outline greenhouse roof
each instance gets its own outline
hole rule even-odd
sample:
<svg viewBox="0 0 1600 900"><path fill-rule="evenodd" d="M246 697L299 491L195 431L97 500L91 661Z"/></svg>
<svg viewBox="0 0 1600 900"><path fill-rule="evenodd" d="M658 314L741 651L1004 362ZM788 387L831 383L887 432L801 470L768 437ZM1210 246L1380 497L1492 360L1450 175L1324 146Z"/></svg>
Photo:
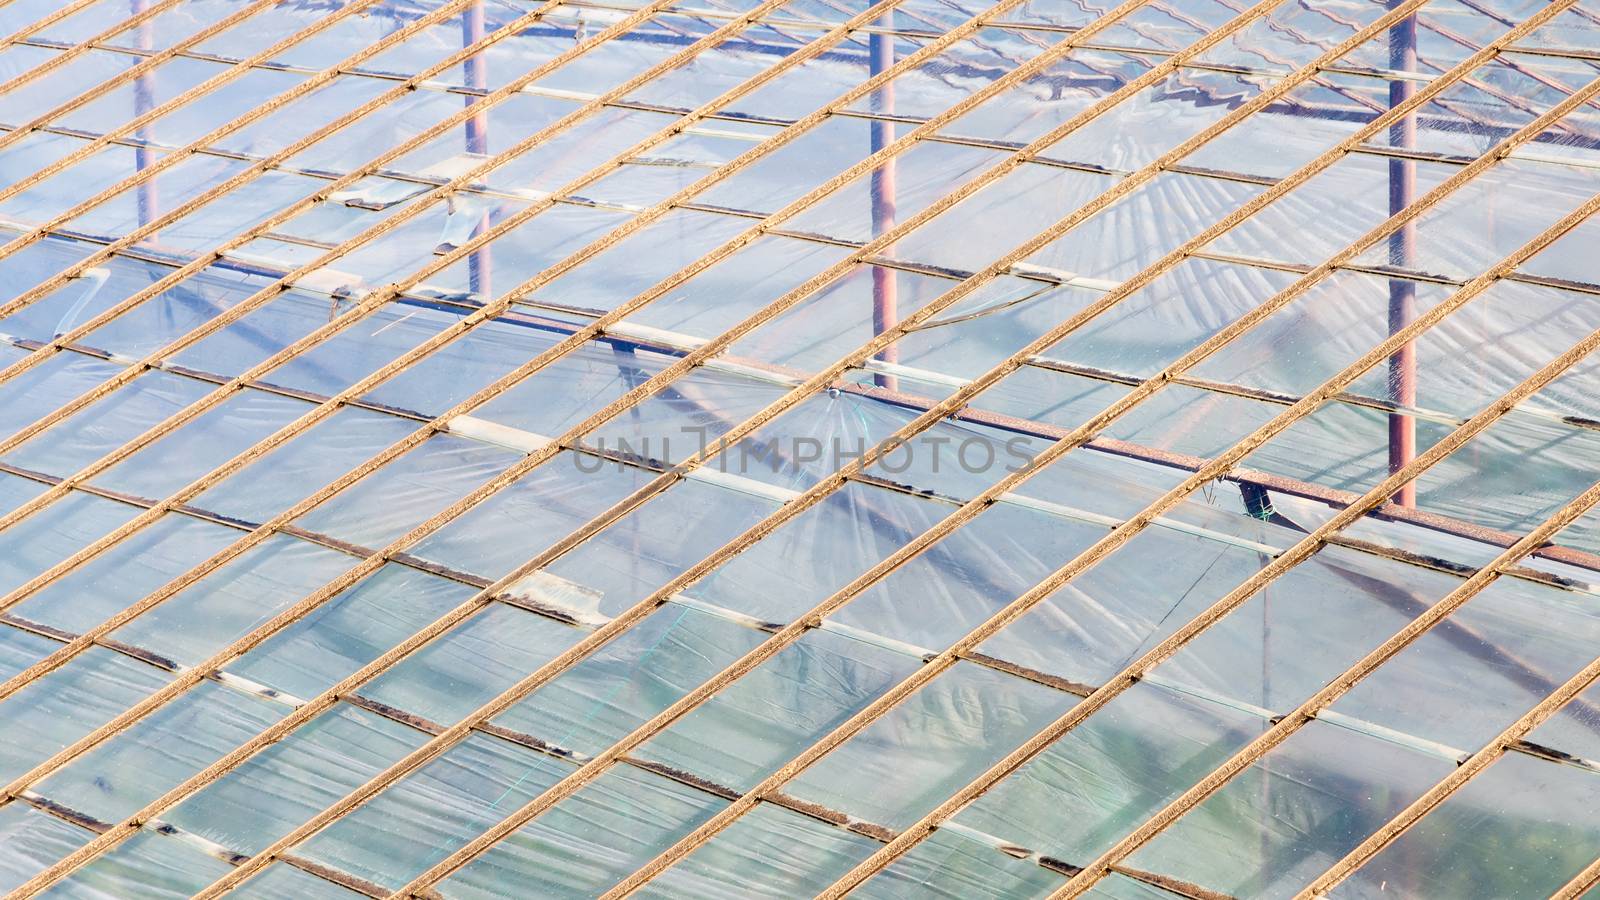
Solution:
<svg viewBox="0 0 1600 900"><path fill-rule="evenodd" d="M0 891L122 897L1019 897L1182 898L1293 896L1580 897L1600 873L1600 217L1600 5L1555 0L456 0L0 0L0 836Z"/></svg>

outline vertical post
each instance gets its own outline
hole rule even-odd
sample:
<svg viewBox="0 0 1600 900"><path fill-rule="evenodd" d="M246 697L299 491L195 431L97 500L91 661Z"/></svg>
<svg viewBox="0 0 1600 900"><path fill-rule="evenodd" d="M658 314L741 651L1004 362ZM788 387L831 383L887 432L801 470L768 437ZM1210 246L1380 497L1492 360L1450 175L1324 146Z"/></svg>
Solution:
<svg viewBox="0 0 1600 900"><path fill-rule="evenodd" d="M872 233L875 237L894 227L896 219L895 160L891 158L882 162L871 174L871 203ZM873 315L874 335L880 334L897 324L897 281L893 271L875 266L872 271ZM870 74L875 76L889 69L895 62L894 35L874 33L869 36ZM874 119L870 124L870 143L872 152L876 153L894 140L894 123ZM872 93L872 110L887 115L894 113L894 87L891 79ZM897 376L877 372L874 377L875 385L890 390L898 390ZM891 363L898 362L898 348L890 345L878 353L876 359ZM892 23L892 14L878 21L879 26L889 27Z"/></svg>
<svg viewBox="0 0 1600 900"><path fill-rule="evenodd" d="M1410 409L1416 405L1417 378L1415 342L1407 342L1388 359L1388 399L1401 408ZM1388 467L1391 474L1413 461L1416 454L1415 418L1403 412L1391 412L1388 418L1389 447ZM1414 14L1394 24L1389 30L1390 68L1396 72L1416 72L1416 22ZM1408 159L1390 159L1389 164L1389 213L1393 215L1411 204L1415 198L1415 161ZM1392 278L1389 283L1389 327L1391 335L1405 327L1415 316L1415 282ZM1413 219L1389 237L1389 257L1391 265L1413 269L1416 264L1415 224ZM1414 149L1417 145L1417 127L1415 114L1407 114L1390 126L1390 142L1395 148ZM1391 108L1407 100L1415 93L1415 81L1394 77L1389 84L1389 103ZM1415 484L1409 482L1397 492L1392 501L1405 506L1415 506ZM1400 0L1389 0L1389 7L1397 6Z"/></svg>
<svg viewBox="0 0 1600 900"><path fill-rule="evenodd" d="M486 301L490 299L492 266L489 247L485 246L468 254L469 290ZM472 155L488 156L488 114L481 110L464 121L465 152ZM475 44L485 37L484 0L474 0L464 12L462 19L462 41L464 47ZM482 53L475 53L463 63L465 86L481 92L488 90L487 61ZM472 232L473 237L479 236L491 226L489 209L485 209ZM482 100L481 95L468 95L464 101L469 108Z"/></svg>
<svg viewBox="0 0 1600 900"><path fill-rule="evenodd" d="M138 226L145 226L159 215L159 196L156 176L140 183L136 190L137 220ZM134 116L143 115L156 106L155 74L153 70L137 76L134 85ZM154 136L147 124L137 129L134 136L139 145L134 150L136 171L143 171L155 163L155 153L149 145ZM136 42L139 49L149 51L154 49L154 21L149 18L136 27ZM148 8L149 0L130 0L131 15L138 15ZM153 233L144 240L153 242L158 237Z"/></svg>

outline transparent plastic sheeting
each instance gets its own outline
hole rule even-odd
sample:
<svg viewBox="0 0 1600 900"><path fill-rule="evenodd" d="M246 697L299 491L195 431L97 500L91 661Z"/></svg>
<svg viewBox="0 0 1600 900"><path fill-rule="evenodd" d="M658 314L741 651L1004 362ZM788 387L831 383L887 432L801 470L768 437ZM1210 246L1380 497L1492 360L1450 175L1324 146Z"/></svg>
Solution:
<svg viewBox="0 0 1600 900"><path fill-rule="evenodd" d="M1029 2L811 0L660 2L105 0L0 2L0 654L0 888L78 896L186 897L239 873L250 897L599 896L658 860L642 897L790 897L821 893L872 858L857 897L1053 897L1071 878L1600 478L1600 362L1578 357L1513 405L1495 404L1600 326L1593 218L1509 267L1501 262L1600 192L1600 105L1545 115L1600 77L1600 6L1513 0L1428 0L1385 28L1381 0ZM1587 512L1103 873L1083 897L1293 897L1592 662L1600 632L1600 519ZM1600 700L1581 693L1335 886L1334 896L1545 897L1600 857ZM994 774L992 768L1416 456L1451 446L1390 503L1348 525L1037 752ZM1406 326L1437 319L1275 431L1219 478L1172 502L1165 495ZM1156 503L1147 525L998 628L992 618ZM912 554L900 552L1069 435L1078 443ZM954 645L958 658L892 704L879 701ZM1348 248L1411 203L1427 205L1394 235ZM932 814L933 830L881 861L881 847ZM1361 130L1419 91L1428 95L1389 127ZM1456 448L1450 435L1487 410L1493 420ZM495 841L474 839L550 795Z"/></svg>

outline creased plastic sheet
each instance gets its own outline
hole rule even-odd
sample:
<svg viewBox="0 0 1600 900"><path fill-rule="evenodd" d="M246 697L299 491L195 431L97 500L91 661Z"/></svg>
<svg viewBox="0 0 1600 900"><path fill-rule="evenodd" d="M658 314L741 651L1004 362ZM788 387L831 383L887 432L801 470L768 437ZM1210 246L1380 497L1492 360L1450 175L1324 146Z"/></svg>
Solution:
<svg viewBox="0 0 1600 900"><path fill-rule="evenodd" d="M116 639L152 650L164 657L191 665L199 663L344 571L355 563L348 555L280 533L255 546L112 633Z"/></svg>
<svg viewBox="0 0 1600 900"><path fill-rule="evenodd" d="M570 646L581 636L576 628L520 609L498 604L481 611L411 656L362 689L362 695L445 724L453 724Z"/></svg>
<svg viewBox="0 0 1600 900"><path fill-rule="evenodd" d="M643 759L682 768L738 790L746 790L911 672L920 660L825 631L808 634L644 744L635 753Z"/></svg>
<svg viewBox="0 0 1600 900"><path fill-rule="evenodd" d="M76 569L34 591L13 608L14 613L30 621L74 632L86 631L169 582L239 537L237 530L171 512L146 529L117 544Z"/></svg>
<svg viewBox="0 0 1600 900"><path fill-rule="evenodd" d="M1500 579L1336 702L1331 709L1469 752L1478 749L1592 659L1600 609L1589 597L1515 579Z"/></svg>
<svg viewBox="0 0 1600 900"><path fill-rule="evenodd" d="M1600 852L1600 823L1593 814L1600 781L1595 772L1514 753L1505 755L1357 871L1332 896L1367 897L1396 892L1411 894L1439 892L1465 898L1544 895L1556 890ZM1505 865L1509 858L1525 860L1525 864Z"/></svg>
<svg viewBox="0 0 1600 900"><path fill-rule="evenodd" d="M907 701L811 766L787 787L789 793L897 830L910 824L1068 709L1078 700L1073 695L976 665L958 664L915 692Z"/></svg>
<svg viewBox="0 0 1600 900"><path fill-rule="evenodd" d="M814 57L724 107L723 111L734 114L744 114L764 119L789 120L796 119L832 101L848 90L866 81L871 74L869 54L836 52ZM901 36L892 39L896 57L908 56L927 43L925 38Z"/></svg>
<svg viewBox="0 0 1600 900"><path fill-rule="evenodd" d="M1135 54L1078 48L1052 62L1041 72L983 102L944 129L950 135L996 141L1027 142L1046 134L1081 113L1102 98L1139 76L1152 65L1152 58ZM1038 5L1024 3L1019 11Z"/></svg>
<svg viewBox="0 0 1600 900"><path fill-rule="evenodd" d="M495 738L475 734L302 844L297 852L306 857L329 864L396 889L573 770L574 765Z"/></svg>
<svg viewBox="0 0 1600 900"><path fill-rule="evenodd" d="M1051 159L1128 171L1147 165L1194 134L1223 118L1231 110L1254 98L1269 81L1263 77L1183 68L1156 85L1146 89L1048 147L1042 155Z"/></svg>
<svg viewBox="0 0 1600 900"><path fill-rule="evenodd" d="M1379 18L1386 9L1383 5L1363 0L1333 0L1314 9L1297 4L1282 4L1266 16L1250 24L1199 57L1208 63L1256 67L1267 66L1280 71L1290 71L1311 62L1323 51L1347 38L1361 27ZM1202 18L1203 27L1216 28L1228 8L1222 4L1209 4L1205 6L1217 20Z"/></svg>
<svg viewBox="0 0 1600 900"><path fill-rule="evenodd" d="M1266 728L1266 722L1248 713L1181 695L1149 683L1141 683L1117 698L955 816L954 821L1071 863L1089 860Z"/></svg>
<svg viewBox="0 0 1600 900"><path fill-rule="evenodd" d="M85 546L102 537L135 516L138 511L135 507L86 494L79 493L64 498L39 513L0 532L0 587L9 592L37 577ZM22 482L21 478L9 477L8 481ZM28 481L30 497L35 492Z"/></svg>
<svg viewBox="0 0 1600 900"><path fill-rule="evenodd" d="M634 627L496 718L499 725L535 735L559 747L583 753L599 752L762 642L762 633L745 625L677 603L665 605Z"/></svg>
<svg viewBox="0 0 1600 900"><path fill-rule="evenodd" d="M401 758L426 740L425 734L361 709L340 703L177 807L164 817L165 821L238 852L254 854L351 789Z"/></svg>
<svg viewBox="0 0 1600 900"><path fill-rule="evenodd" d="M10 125L25 124L119 73L133 67L138 61L136 57L106 52L90 52L59 66L51 77L34 79L0 99L0 122ZM46 59L61 52L29 47L12 47L1 65L5 65L7 80L39 65Z"/></svg>
<svg viewBox="0 0 1600 900"><path fill-rule="evenodd" d="M251 522L265 522L416 429L413 422L357 408L345 407L207 490L193 500L196 506Z"/></svg>
<svg viewBox="0 0 1600 900"><path fill-rule="evenodd" d="M1294 281L1290 274L1192 257L1060 340L1041 354L1048 360L1093 368L1146 379ZM1259 326L1228 345L1195 371L1202 374L1219 359L1256 351L1251 360L1262 366L1283 367L1299 374L1301 354L1335 355L1332 345L1324 348L1322 341L1346 348L1346 326L1368 332L1367 322L1377 329L1378 322L1346 309L1377 291L1351 292L1350 299L1340 304L1309 302L1291 304L1281 316L1297 315L1312 320L1306 338L1283 334L1283 325L1267 333L1278 340L1257 339L1267 324ZM1230 372L1227 382L1244 383L1244 376ZM1334 283L1357 276L1338 275Z"/></svg>
<svg viewBox="0 0 1600 900"><path fill-rule="evenodd" d="M50 653L59 646L55 641L29 631L14 627L0 628L0 677L9 678Z"/></svg>
<svg viewBox="0 0 1600 900"><path fill-rule="evenodd" d="M645 484L648 471L611 464L601 459L563 452L417 544L410 552L416 556L482 577L497 580ZM508 537L506 528L515 528L515 538Z"/></svg>
<svg viewBox="0 0 1600 900"><path fill-rule="evenodd" d="M488 853L441 884L439 891L446 897L494 898L529 892L545 897L593 897L597 885L617 882L725 806L723 800L664 777L627 766L616 766L505 840Z"/></svg>
<svg viewBox="0 0 1600 900"><path fill-rule="evenodd" d="M1581 167L1553 166L1507 160L1470 182L1417 219L1416 269L1452 278L1470 278L1525 243L1600 190L1600 171ZM1380 265L1389 262L1387 247L1377 247L1360 257L1363 263ZM1468 227L1463 213L1470 208L1479 216L1473 227Z"/></svg>
<svg viewBox="0 0 1600 900"><path fill-rule="evenodd" d="M225 64L183 57L179 57L163 63L146 74L126 81L59 118L55 123L76 130L109 130L131 120L144 109L154 109L226 69ZM154 121L144 130L153 140L180 147L195 140L234 118L235 107L254 106L301 81L303 76L283 71L251 70L217 88L204 102L182 104ZM87 55L91 57L106 51L94 51Z"/></svg>
<svg viewBox="0 0 1600 900"><path fill-rule="evenodd" d="M894 898L950 898L954 900L1020 900L1047 896L1066 882L1066 876L1027 859L1017 859L999 851L990 843L977 840L960 830L945 828L937 831L857 889L854 895L875 900L890 900Z"/></svg>
<svg viewBox="0 0 1600 900"><path fill-rule="evenodd" d="M998 504L857 597L830 619L920 647L938 650L965 634L1106 533L1103 526L1062 519L1012 504Z"/></svg>
<svg viewBox="0 0 1600 900"><path fill-rule="evenodd" d="M1459 583L1454 577L1330 548L1290 571L1153 671L1170 680L1277 712L1287 711ZM983 644L984 651L1083 683L1098 684L1237 585L1264 564L1261 555L1248 549L1162 529L1151 529L1084 575L1067 584L1017 623ZM1170 578L1168 588L1155 587Z"/></svg>
<svg viewBox="0 0 1600 900"><path fill-rule="evenodd" d="M0 775L10 779L21 775L56 751L82 737L169 682L167 674L114 651L93 646L71 661L35 681L0 702L0 714L4 715L9 727L0 733Z"/></svg>
<svg viewBox="0 0 1600 900"><path fill-rule="evenodd" d="M868 485L851 484L797 517L764 540L729 561L695 586L691 593L706 600L769 621L786 622L801 615L858 575L953 511L952 506Z"/></svg>
<svg viewBox="0 0 1600 900"><path fill-rule="evenodd" d="M792 35L771 26L754 24L711 47L686 64L677 67L639 89L631 98L652 106L689 109L699 107L761 72L773 62L803 47L814 34ZM656 18L652 24L664 31L682 33L678 40L700 37L714 29L716 23L695 18L664 15ZM843 54L849 51L835 49L834 53Z"/></svg>
<svg viewBox="0 0 1600 900"><path fill-rule="evenodd" d="M5 461L27 468L63 476L72 474L204 396L209 388L202 382L165 372L147 372L97 400L6 454Z"/></svg>
<svg viewBox="0 0 1600 900"><path fill-rule="evenodd" d="M1600 446L1600 437L1593 430L1565 428L1547 416L1513 413L1472 441L1450 464L1424 474L1418 481L1419 506L1465 521L1514 533L1523 533L1560 509L1595 481L1592 463ZM1589 552L1600 551L1600 543L1575 532L1569 535L1570 545Z"/></svg>
<svg viewBox="0 0 1600 900"><path fill-rule="evenodd" d="M436 514L512 465L518 457L513 451L448 435L437 435L376 470L295 521L305 528L368 546L383 546Z"/></svg>
<svg viewBox="0 0 1600 900"><path fill-rule="evenodd" d="M201 684L171 704L72 761L35 785L39 793L106 822L125 818L281 718L288 710L280 704L243 698L219 684Z"/></svg>
<svg viewBox="0 0 1600 900"><path fill-rule="evenodd" d="M1039 54L1063 38L1060 34L1021 31L990 27L979 29L971 38L961 41L919 66L895 78L883 92L874 92L850 107L858 111L887 113L914 118L929 118L953 106Z"/></svg>
<svg viewBox="0 0 1600 900"><path fill-rule="evenodd" d="M109 489L142 497L160 498L173 493L288 425L312 409L312 405L302 400L248 389L237 393L165 437L143 448L124 461L95 476L95 483Z"/></svg>
<svg viewBox="0 0 1600 900"><path fill-rule="evenodd" d="M475 594L475 588L390 562L373 574L331 597L314 611L258 645L228 666L229 671L302 698L314 697Z"/></svg>
<svg viewBox="0 0 1600 900"><path fill-rule="evenodd" d="M697 339L711 339L797 288L846 255L841 248L769 234L757 240L721 262L706 269L625 319L625 323L672 331ZM814 321L824 317L814 312L779 318L754 330L751 335L770 334L778 321L812 330L832 323ZM818 296L811 295L796 308L814 310ZM790 330L788 339L799 345L799 336ZM755 354L762 362L779 362L764 355ZM741 350L734 349L732 355L745 355ZM855 312L867 311L868 306L860 306Z"/></svg>
<svg viewBox="0 0 1600 900"><path fill-rule="evenodd" d="M11 890L59 858L73 851L94 837L92 832L68 823L19 801L0 808L0 835L4 840L8 852L0 860L0 889Z"/></svg>
<svg viewBox="0 0 1600 900"><path fill-rule="evenodd" d="M1323 722L1312 722L1130 858L1130 868L1165 873L1231 896L1290 897L1453 768L1454 762Z"/></svg>
<svg viewBox="0 0 1600 900"><path fill-rule="evenodd" d="M545 567L544 571L598 593L598 613L608 616L616 615L646 597L772 512L778 504L772 499L687 480L644 503L571 552Z"/></svg>
<svg viewBox="0 0 1600 900"><path fill-rule="evenodd" d="M176 898L188 897L229 870L227 863L196 848L152 831L140 831L117 847L97 858L62 881L55 890L62 895L115 896L137 895L152 898Z"/></svg>
<svg viewBox="0 0 1600 900"><path fill-rule="evenodd" d="M876 841L764 803L639 891L639 896L655 898L700 898L720 900L755 897L782 898L817 893L880 846Z"/></svg>
<svg viewBox="0 0 1600 900"><path fill-rule="evenodd" d="M191 276L92 331L81 342L88 346L130 357L143 356L218 315L268 284L261 277L212 267ZM159 264L114 257L58 288L36 302L0 321L0 329L22 338L47 341L80 326L156 282L172 270ZM68 264L63 254L54 251L50 265L38 265L36 281L43 280ZM62 242L46 241L28 247L42 257ZM31 286L28 276L19 274L18 287Z"/></svg>

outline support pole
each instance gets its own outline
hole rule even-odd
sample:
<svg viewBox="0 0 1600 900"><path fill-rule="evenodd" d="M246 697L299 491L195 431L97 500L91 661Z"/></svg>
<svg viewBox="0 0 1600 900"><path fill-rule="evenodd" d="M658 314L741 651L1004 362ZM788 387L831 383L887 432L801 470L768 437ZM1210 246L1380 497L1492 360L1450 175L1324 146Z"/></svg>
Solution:
<svg viewBox="0 0 1600 900"><path fill-rule="evenodd" d="M896 220L896 160L890 156L871 173L871 201L872 235L876 238L894 227ZM873 321L874 336L895 326L899 320L897 308L897 284L895 272L876 266L872 269ZM895 54L893 35L874 33L869 36L870 74L875 76L893 67ZM894 141L894 122L873 119L870 125L871 152L876 153ZM894 113L894 86L892 78L872 93L872 110L888 116ZM888 390L898 390L898 378L892 374L874 373L875 385ZM875 358L888 363L898 362L898 347L891 344L880 351ZM877 23L886 28L892 24L892 16L886 16ZM891 246L885 252L893 252Z"/></svg>
<svg viewBox="0 0 1600 900"><path fill-rule="evenodd" d="M152 177L141 182L136 190L137 224L142 228L159 216L158 177ZM141 116L156 107L155 69L138 75L134 84L134 117ZM135 150L135 169L142 172L155 162L155 153L150 144L154 135L147 124L135 130L134 137L139 143ZM157 16L140 23L136 28L136 45L140 50L154 51L154 20ZM130 0L130 13L136 16L146 11L151 0ZM155 233L145 239L153 243L158 237Z"/></svg>
<svg viewBox="0 0 1600 900"><path fill-rule="evenodd" d="M1415 408L1417 398L1416 342L1407 342L1388 359L1388 399L1403 410ZM1410 463L1416 456L1416 420L1407 412L1390 412L1388 419L1388 471L1392 474ZM1416 14L1398 21L1389 31L1390 68L1399 74L1416 72ZM1410 205L1415 197L1415 160L1394 158L1389 161L1389 212L1391 216ZM1416 284L1411 280L1391 279L1389 283L1389 330L1391 335L1405 328L1415 318ZM1415 218L1388 237L1390 264L1408 270L1416 267ZM1396 148L1415 149L1417 145L1417 125L1415 113L1403 116L1390 126L1390 143ZM1392 109L1414 95L1416 82L1394 77L1389 85L1389 104ZM1393 497L1395 504L1415 507L1415 482L1406 483ZM1389 0L1391 9L1399 0Z"/></svg>
<svg viewBox="0 0 1600 900"><path fill-rule="evenodd" d="M468 254L468 268L469 290L486 302L491 299L491 277L492 267L490 246L486 245ZM465 151L476 156L487 157L489 148L488 131L488 112L480 111L464 121ZM483 40L485 33L484 8L483 0L474 0L462 14L462 41L464 47L474 45ZM468 57L463 64L465 86L484 93L488 90L487 59L480 53ZM490 211L485 208L472 232L472 237L476 238L491 227ZM468 95L464 101L468 107L481 102L481 95Z"/></svg>

